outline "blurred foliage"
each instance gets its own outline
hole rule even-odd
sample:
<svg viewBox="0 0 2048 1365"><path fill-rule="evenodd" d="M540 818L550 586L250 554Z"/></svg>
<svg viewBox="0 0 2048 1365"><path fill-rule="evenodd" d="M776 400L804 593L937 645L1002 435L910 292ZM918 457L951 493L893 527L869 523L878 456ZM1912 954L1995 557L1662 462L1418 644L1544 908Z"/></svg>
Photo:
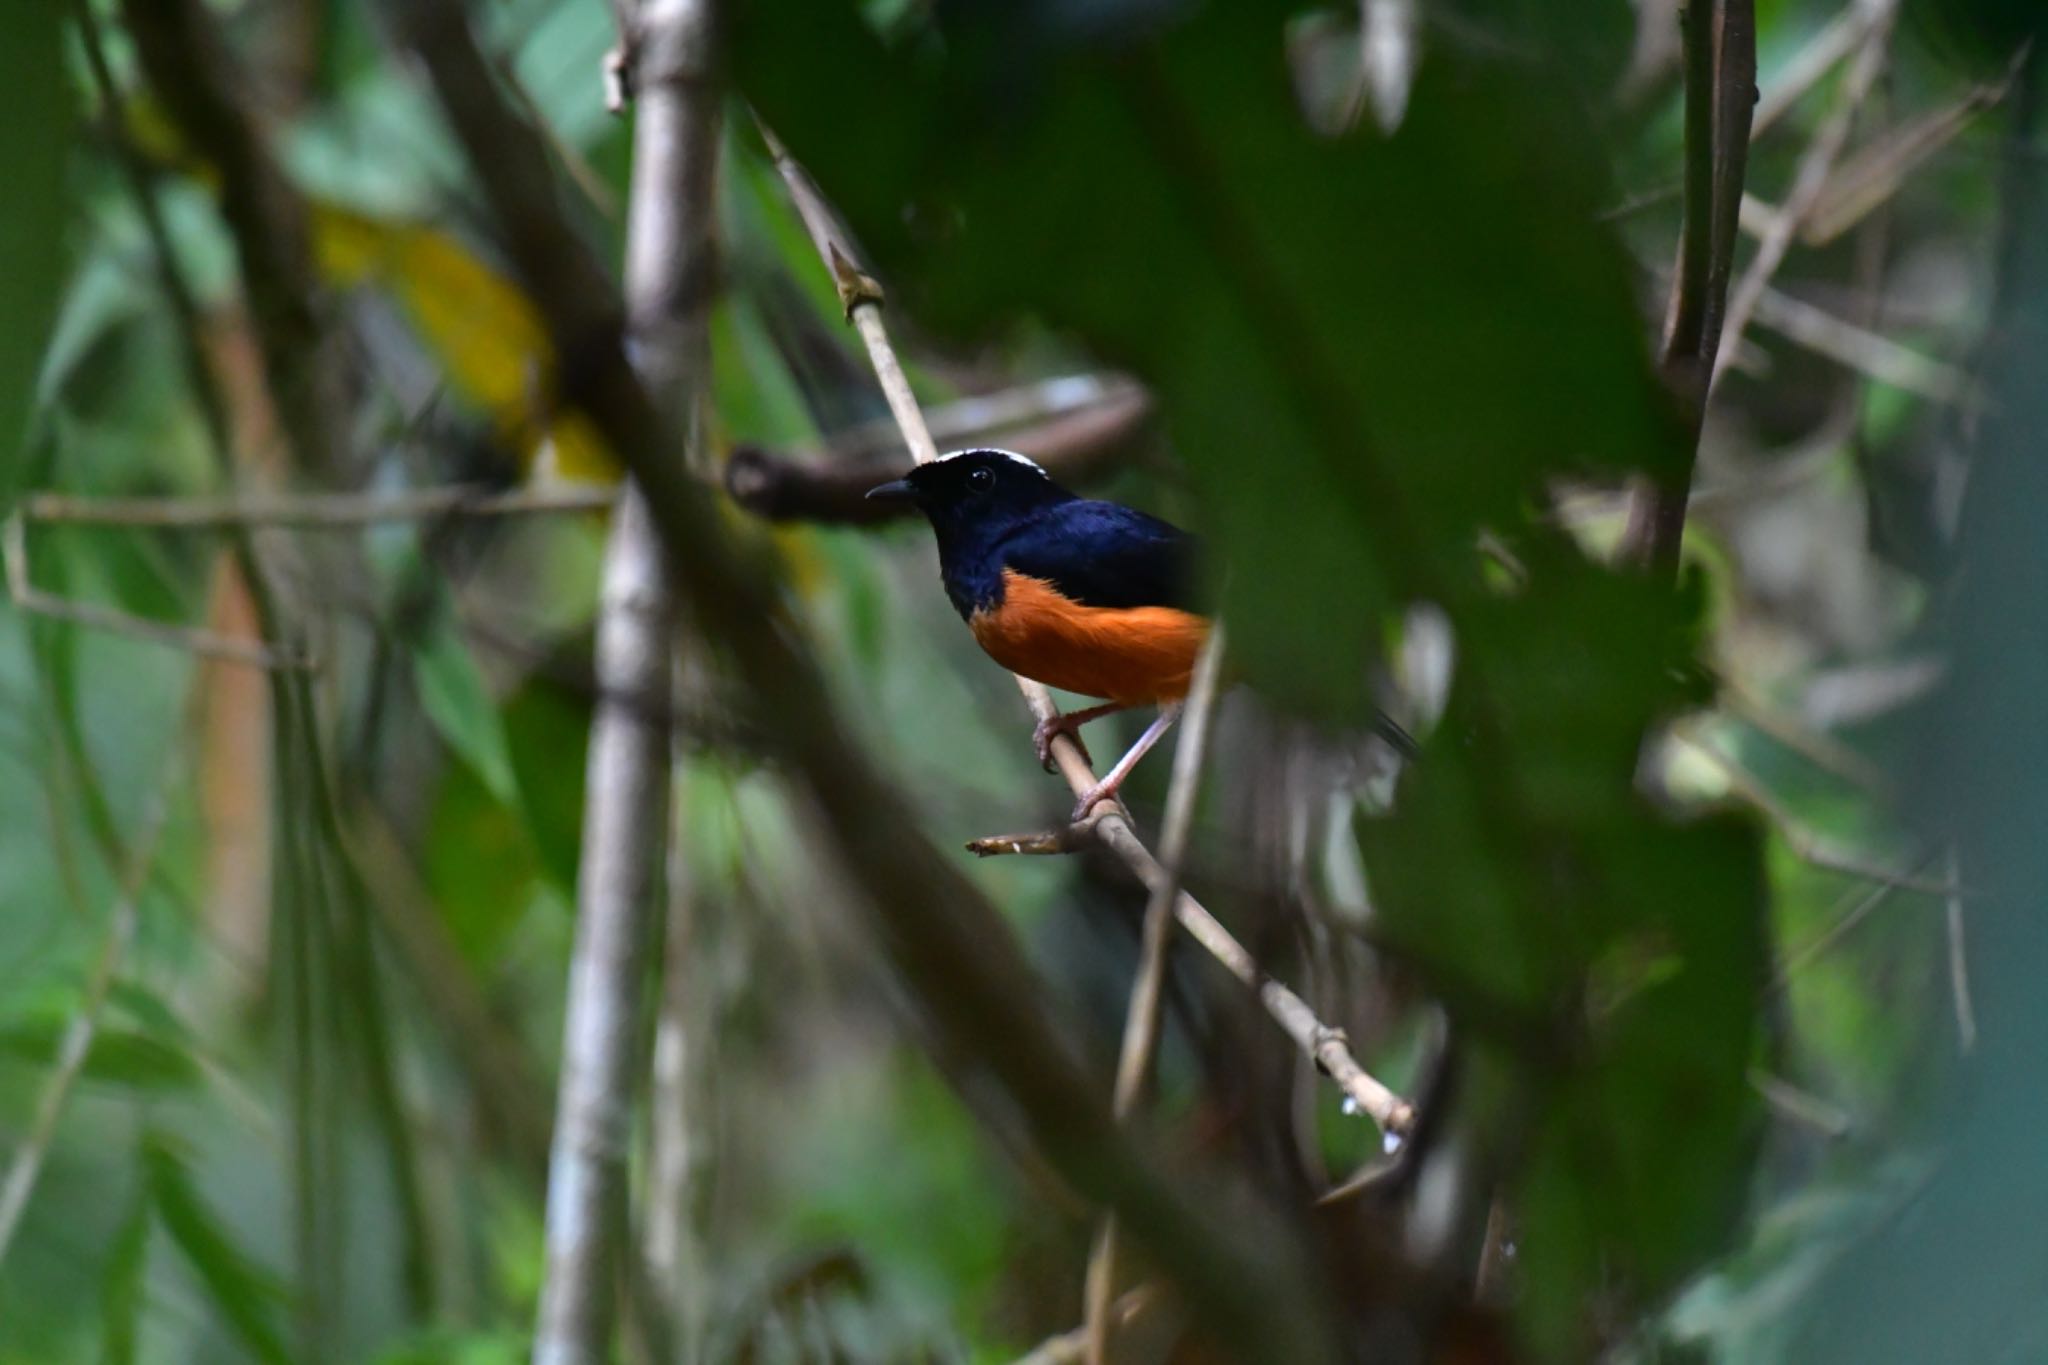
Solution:
<svg viewBox="0 0 2048 1365"><path fill-rule="evenodd" d="M1677 70L1633 67L1668 4L1422 3L1416 79L1393 135L1345 126L1360 37L1353 8L1266 4L748 4L732 25L735 81L842 210L889 297L918 392L935 401L1112 366L1153 389L1161 430L1102 485L1209 534L1244 680L1224 709L1191 884L1388 1079L1443 1106L1418 1153L1506 1191L1500 1307L1535 1358L2028 1359L2048 1334L2032 1284L2031 1063L2038 1055L2036 885L1997 861L2028 851L2039 781L2009 623L2036 615L2025 426L1843 365L1874 334L2031 397L2039 272L2014 205L2044 134L1999 108L1966 123L1845 238L1796 246L1776 284L1838 324L1825 354L1760 319L1714 404L1680 592L1609 569L1624 479L1668 469L1681 440L1649 363L1677 221ZM167 804L127 947L0 1269L0 1361L509 1361L523 1358L541 1271L538 1115L549 1110L575 890L601 519L579 514L260 531L255 543L320 671L273 680L151 641L8 611L0 645L0 1164L28 1147L153 804ZM1076 1321L1089 1222L1030 1160L969 1059L914 1047L785 775L756 763L718 678L685 676L677 751L695 1136L690 1360L1006 1360ZM224 491L189 355L218 389L237 489L308 488L282 457L211 169L143 84L110 6L22 0L0 18L12 195L0 215L0 494L176 497ZM319 0L207 3L311 219L362 482L353 493L610 477L587 431L549 408L546 350L429 100L357 6ZM789 526L773 538L834 686L946 842L1050 820L1066 803L1031 767L1013 692L944 609L924 533ZM812 447L884 412L824 274L746 118L732 118L720 195L726 282L713 319L713 446ZM1193 1180L1294 1215L1374 1146L1234 989L1190 956L1175 967L1158 1126ZM550 132L567 212L617 259L632 123L606 114L598 75L613 19L596 0L507 0L474 8L509 89ZM1108 1078L1136 943L1137 892L1088 860L1000 859L971 870L1032 946L1048 996ZM254 626L226 534L27 520L28 576L45 594L241 638ZM1908 3L1854 149L2001 78L2035 7L1992 0ZM1425 754L1389 793L1354 733L1416 601L1448 625L1449 685L1416 710ZM1756 144L1751 191L1777 203L1836 94L1825 80ZM1958 833L1978 1034L1967 1085L1953 1080L1959 1014L1943 876ZM1820 0L1763 0L1758 37L1767 91L1843 7ZM1961 777L1927 798L1928 712L1951 719ZM1980 435L2010 476L1973 498L1959 543L1962 476ZM1393 1212L1364 1200L1333 1213L1333 1247L1384 1233ZM71 26L95 14L116 86L106 104ZM1334 1251L1329 1271L1347 1304L1388 1291ZM198 303L190 333L163 294L161 250ZM1131 789L1147 829L1168 763L1156 759ZM1460 1064L1431 1090L1440 1003ZM1977 543L2001 572L1957 575ZM1927 702L1946 660L1963 689Z"/></svg>

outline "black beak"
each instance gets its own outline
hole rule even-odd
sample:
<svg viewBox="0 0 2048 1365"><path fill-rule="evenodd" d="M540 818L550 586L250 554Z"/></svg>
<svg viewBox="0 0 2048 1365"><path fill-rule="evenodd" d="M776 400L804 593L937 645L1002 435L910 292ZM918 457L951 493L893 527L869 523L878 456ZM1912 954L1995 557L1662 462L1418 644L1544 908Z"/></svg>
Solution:
<svg viewBox="0 0 2048 1365"><path fill-rule="evenodd" d="M917 491L907 479L897 479L872 488L865 495L866 500L893 502L907 502L916 501Z"/></svg>

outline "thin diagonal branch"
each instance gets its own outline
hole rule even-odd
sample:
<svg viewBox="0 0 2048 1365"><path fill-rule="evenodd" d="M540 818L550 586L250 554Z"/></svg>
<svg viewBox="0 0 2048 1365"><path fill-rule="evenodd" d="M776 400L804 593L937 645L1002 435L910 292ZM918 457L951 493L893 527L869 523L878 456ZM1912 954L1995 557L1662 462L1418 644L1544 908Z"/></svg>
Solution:
<svg viewBox="0 0 2048 1365"><path fill-rule="evenodd" d="M1795 344L1878 381L1939 402L1981 409L1983 397L1967 372L1769 286L1760 292L1751 317L1756 325L1770 329Z"/></svg>
<svg viewBox="0 0 2048 1365"><path fill-rule="evenodd" d="M1149 1079L1160 1031L1160 1008L1173 904L1177 900L1218 689L1225 634L1222 626L1215 627L1198 661L1176 750L1162 827L1160 855L1162 878L1150 891L1143 924L1143 949L1127 1018L1115 1086L1113 1112L1122 1121L1134 1115Z"/></svg>
<svg viewBox="0 0 2048 1365"><path fill-rule="evenodd" d="M1754 110L1752 138L1761 137L1803 99L1836 65L1863 46L1879 17L1874 8L1860 0L1853 0L1782 68L1772 86L1762 92Z"/></svg>
<svg viewBox="0 0 2048 1365"><path fill-rule="evenodd" d="M621 495L613 488L575 486L497 491L482 485L454 485L387 492L279 493L146 497L101 497L37 491L24 496L20 509L28 522L209 531L266 526L339 532L393 522L569 515L609 510ZM1128 381L1069 376L952 403L929 414L933 429L959 441L995 437L1066 479L1086 480L1130 448L1149 422L1152 401L1142 388ZM737 503L769 519L867 523L902 514L899 506L865 500L865 491L900 467L901 436L891 419L883 429L862 427L839 433L822 449L738 448L717 477Z"/></svg>
<svg viewBox="0 0 2048 1365"><path fill-rule="evenodd" d="M1784 954L1772 983L1774 989L1783 990L1789 986L1791 978L1833 949L1841 940L1896 892L1903 890L1943 896L1943 889L1929 890L1915 884L1932 859L1926 859L1908 874L1879 882L1858 898L1845 897L1841 903L1844 907L1828 926L1803 943Z"/></svg>
<svg viewBox="0 0 2048 1365"><path fill-rule="evenodd" d="M501 518L605 511L617 503L618 493L606 488L544 488L494 492L482 486L455 486L386 493L234 494L223 496L159 497L99 497L40 492L25 495L20 508L28 522L206 531L271 526L316 530L352 530L379 524L447 518Z"/></svg>
<svg viewBox="0 0 2048 1365"><path fill-rule="evenodd" d="M1799 236L1808 247L1824 247L1859 224L1898 193L1915 171L1946 148L1986 110L2001 104L2010 93L2018 70L2016 64L2001 79L1973 84L1954 102L1885 132L1842 160L1807 213Z"/></svg>
<svg viewBox="0 0 2048 1365"><path fill-rule="evenodd" d="M1410 1105L1365 1072L1352 1055L1343 1032L1322 1024L1299 996L1263 974L1249 952L1193 898L1181 892L1172 898L1176 917L1197 941L1258 995L1269 1011L1296 1042L1383 1129L1404 1133L1414 1117ZM892 410L904 424L905 444L922 463L937 456L881 318L882 287L859 269L837 235L831 216L804 172L765 128L763 134L821 254L832 270L851 319L858 326ZM1117 808L1100 808L1085 826L1150 889L1164 882L1165 871ZM1052 757L1076 797L1093 789L1096 775L1078 747L1064 734L1052 742ZM968 845L976 854L1055 851L1063 836L1002 836ZM1045 722L1059 714L1046 686L1013 674L1034 721Z"/></svg>
<svg viewBox="0 0 2048 1365"><path fill-rule="evenodd" d="M166 647L199 657L274 672L306 672L315 662L303 652L237 638L202 629L156 621L94 603L73 601L34 588L24 520L18 511L0 524L0 550L9 601L20 611Z"/></svg>
<svg viewBox="0 0 2048 1365"><path fill-rule="evenodd" d="M68 1098L91 1053L104 1007L139 926L141 895L157 853L168 810L169 781L164 782L151 799L119 873L119 889L84 996L60 1040L57 1055L26 1132L0 1184L0 1260L4 1260L31 1197Z"/></svg>
<svg viewBox="0 0 2048 1365"><path fill-rule="evenodd" d="M1966 909L1961 890L1960 859L1957 846L1952 840L1946 852L1946 876L1951 888L1945 899L1945 912L1951 993L1959 1050L1965 1057L1974 1051L1978 1033L1978 1028L1971 980L1965 919Z"/></svg>

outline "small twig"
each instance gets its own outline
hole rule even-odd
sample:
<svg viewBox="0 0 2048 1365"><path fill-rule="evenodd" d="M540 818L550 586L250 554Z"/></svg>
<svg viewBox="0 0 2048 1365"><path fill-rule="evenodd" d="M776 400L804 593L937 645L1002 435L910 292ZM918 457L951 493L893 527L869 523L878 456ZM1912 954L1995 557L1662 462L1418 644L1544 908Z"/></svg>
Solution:
<svg viewBox="0 0 2048 1365"><path fill-rule="evenodd" d="M1636 21L1633 48L1616 90L1616 102L1625 109L1641 108L1651 94L1661 87L1668 74L1680 67L1682 59L1680 0L1635 0Z"/></svg>
<svg viewBox="0 0 2048 1365"><path fill-rule="evenodd" d="M1758 138L1774 126L1840 62L1862 46L1880 19L1871 6L1859 0L1852 0L1779 72L1777 80L1758 98L1753 121L1752 139Z"/></svg>
<svg viewBox="0 0 2048 1365"><path fill-rule="evenodd" d="M27 520L38 523L213 530L268 526L342 530L383 523L447 518L484 519L607 511L618 502L618 489L574 486L495 492L481 486L452 486L390 493L244 494L184 497L89 497L46 492L28 493L20 507ZM1004 442L1068 478L1083 478L1136 435L1150 418L1151 399L1135 384L1074 375L962 401L932 412L932 427L960 439L1005 429ZM825 450L776 453L750 448L737 452L724 473L727 492L748 509L776 519L859 521L889 513L893 506L864 500L865 490L897 468L887 457L901 447L891 423L886 440L868 429L840 433Z"/></svg>
<svg viewBox="0 0 2048 1365"><path fill-rule="evenodd" d="M1077 1328L1050 1338L1015 1361L1012 1365L1080 1365L1086 1359L1087 1337L1085 1326ZM1151 1309L1159 1302L1161 1295L1156 1286L1144 1285L1128 1291L1117 1299L1111 1311L1116 1327L1120 1330Z"/></svg>
<svg viewBox="0 0 2048 1365"><path fill-rule="evenodd" d="M4 1260L32 1194L70 1093L89 1058L106 1002L138 928L141 896L160 841L169 808L166 781L155 793L121 870L118 894L83 999L60 1040L53 1067L42 1091L28 1129L0 1185L0 1260Z"/></svg>
<svg viewBox="0 0 2048 1365"><path fill-rule="evenodd" d="M1973 85L1960 100L1894 129L1845 159L1828 180L1809 211L1801 231L1801 242L1810 247L1827 246L1894 196L1916 169L1944 148L1976 119L1977 115L2001 102L2009 92L2016 69L2000 81Z"/></svg>
<svg viewBox="0 0 2048 1365"><path fill-rule="evenodd" d="M1859 0L1859 7L1869 15L1869 26L1837 98L1837 103L1814 136L1798 166L1791 186L1759 241L1755 255L1731 297L1718 344L1718 360L1706 379L1709 398L1741 340L1758 304L1810 212L1818 202L1836 162L1847 143L1853 124L1884 66L1898 0Z"/></svg>
<svg viewBox="0 0 2048 1365"><path fill-rule="evenodd" d="M1874 862L1854 850L1843 849L1810 828L1739 761L1707 741L1683 734L1677 737L1721 770L1733 794L1757 808L1770 822L1793 855L1817 869L1930 895L1967 895L1967 889Z"/></svg>
<svg viewBox="0 0 2048 1365"><path fill-rule="evenodd" d="M1321 1023L1307 1003L1281 983L1265 975L1252 956L1200 903L1182 891L1174 901L1176 919L1204 949L1257 995L1274 1020L1340 1089L1357 1109L1372 1119L1385 1132L1404 1137L1412 1128L1415 1114L1410 1104L1364 1071L1351 1053L1344 1031ZM1120 818L1099 818L1094 826L1097 839L1117 853L1149 889L1163 880L1163 869Z"/></svg>
<svg viewBox="0 0 2048 1365"><path fill-rule="evenodd" d="M1496 1193L1490 1204L1481 1240L1481 1247L1474 1276L1474 1298L1482 1302L1499 1299L1503 1291L1505 1275L1511 1255L1510 1214L1506 1199Z"/></svg>
<svg viewBox="0 0 2048 1365"><path fill-rule="evenodd" d="M1163 821L1159 860L1163 875L1150 889L1142 930L1142 950L1125 1027L1114 1092L1113 1113L1120 1121L1132 1117L1146 1088L1160 1033L1160 1006L1174 902L1179 895L1183 869L1217 696L1225 638L1225 629L1219 624L1212 631L1197 663L1177 744Z"/></svg>
<svg viewBox="0 0 2048 1365"><path fill-rule="evenodd" d="M311 656L200 629L160 622L99 605L72 601L34 588L27 555L25 523L18 511L0 526L0 558L4 558L8 595L13 605L23 612L126 637L223 662L277 672L311 671L317 664Z"/></svg>
<svg viewBox="0 0 2048 1365"><path fill-rule="evenodd" d="M285 526L306 529L352 529L374 524L452 518L492 518L604 511L615 505L619 496L617 489L564 487L495 492L472 485L391 493L291 494L144 498L77 496L45 492L29 493L21 502L22 515L30 522L191 530L224 530L239 527Z"/></svg>
<svg viewBox="0 0 2048 1365"><path fill-rule="evenodd" d="M1842 1108L1795 1086L1782 1078L1759 1069L1752 1069L1749 1075L1751 1085L1777 1115L1830 1141L1841 1141L1854 1131L1854 1117Z"/></svg>
<svg viewBox="0 0 2048 1365"><path fill-rule="evenodd" d="M1225 632L1219 623L1205 642L1191 685L1176 750L1163 821L1160 854L1162 877L1150 891L1141 931L1141 953L1129 1001L1113 1094L1112 1115L1119 1123L1127 1123L1136 1112L1148 1082L1161 1031L1161 1005L1173 924L1172 907L1178 893L1218 686ZM1088 1365L1105 1365L1111 1328L1111 1301L1117 1277L1118 1235L1114 1214L1103 1216L1084 1279L1084 1327Z"/></svg>
<svg viewBox="0 0 2048 1365"><path fill-rule="evenodd" d="M981 858L1010 855L1035 856L1064 855L1079 851L1088 844L1086 826L1068 825L1055 830L1003 835L983 836L966 842L965 849Z"/></svg>
<svg viewBox="0 0 2048 1365"><path fill-rule="evenodd" d="M1781 712L1751 687L1737 680L1724 680L1719 697L1721 706L1729 713L1814 764L1817 768L1880 796L1889 795L1894 787L1889 776L1877 765L1829 733L1808 727Z"/></svg>
<svg viewBox="0 0 2048 1365"><path fill-rule="evenodd" d="M1878 381L1938 402L1977 408L1982 402L1975 385L1966 372L1773 288L1767 288L1758 296L1753 313L1754 322L1813 352Z"/></svg>
<svg viewBox="0 0 2048 1365"><path fill-rule="evenodd" d="M1950 979L1959 1050L1965 1057L1974 1051L1978 1030L1971 985L1965 922L1965 906L1961 893L1960 861L1956 842L1951 841L1946 854L1946 872L1950 890L1945 899L1945 911Z"/></svg>
<svg viewBox="0 0 2048 1365"><path fill-rule="evenodd" d="M1881 881L1847 908L1824 930L1785 956L1774 979L1774 984L1779 990L1787 987L1792 977L1830 950L1896 891L1922 889L1903 879ZM1944 894L1941 889L1922 894Z"/></svg>

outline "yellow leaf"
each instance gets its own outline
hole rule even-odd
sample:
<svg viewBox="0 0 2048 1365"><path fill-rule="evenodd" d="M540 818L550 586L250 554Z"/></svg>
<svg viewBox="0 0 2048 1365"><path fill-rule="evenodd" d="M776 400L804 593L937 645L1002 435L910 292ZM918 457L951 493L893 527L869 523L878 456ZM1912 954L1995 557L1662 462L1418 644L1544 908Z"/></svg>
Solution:
<svg viewBox="0 0 2048 1365"><path fill-rule="evenodd" d="M346 286L374 284L398 298L421 338L439 360L453 390L491 416L502 440L518 453L529 476L538 468L577 481L612 483L618 479L618 468L596 434L577 413L551 413L553 358L544 329L520 289L451 234L431 226L374 218L329 202L312 203L315 245L322 273L332 282Z"/></svg>

